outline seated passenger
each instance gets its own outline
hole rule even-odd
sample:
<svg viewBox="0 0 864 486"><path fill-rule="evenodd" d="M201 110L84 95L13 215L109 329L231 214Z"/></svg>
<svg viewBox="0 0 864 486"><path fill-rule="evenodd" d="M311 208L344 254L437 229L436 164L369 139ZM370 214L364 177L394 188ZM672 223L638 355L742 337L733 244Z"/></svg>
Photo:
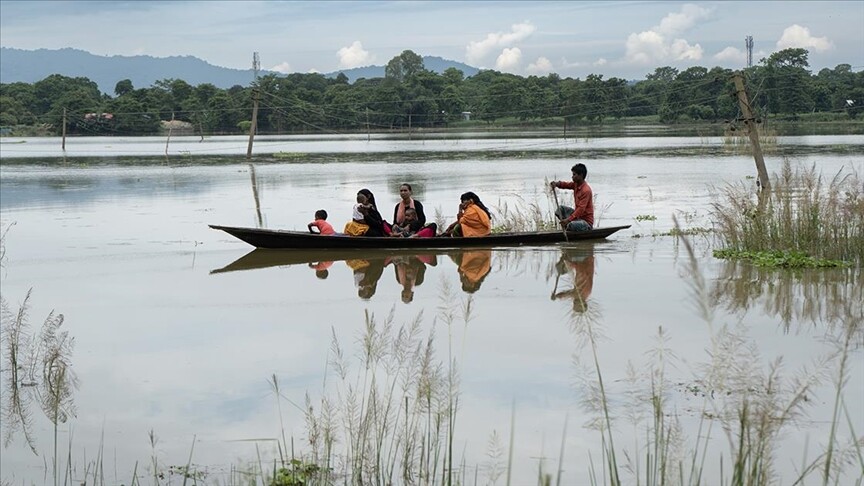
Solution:
<svg viewBox="0 0 864 486"><path fill-rule="evenodd" d="M396 225L402 225L404 222L405 211L409 208L416 210L416 218L420 223L421 227L426 224L426 217L423 206L419 201L413 199L411 184L403 183L400 187L400 202L394 207L393 224Z"/></svg>
<svg viewBox="0 0 864 486"><path fill-rule="evenodd" d="M366 193L358 192L356 199L357 203L353 208L352 221L346 223L343 231L346 235L355 236L362 236L368 231L369 227L365 220L361 210L367 203L367 198L365 194Z"/></svg>
<svg viewBox="0 0 864 486"><path fill-rule="evenodd" d="M322 209L315 212L315 220L307 225L308 230L313 234L330 235L334 235L335 231L332 227L326 220L328 216L327 211ZM317 233L312 229L314 228L318 229Z"/></svg>
<svg viewBox="0 0 864 486"><path fill-rule="evenodd" d="M491 216L489 211L476 194L472 192L467 192L461 195L460 200L461 201L457 215L457 221L449 226L442 236L465 237L471 237L486 236L491 233Z"/></svg>
<svg viewBox="0 0 864 486"><path fill-rule="evenodd" d="M410 207L405 209L403 218L401 224L394 223L394 224L391 228L391 232L390 236L397 237L408 237L413 235L422 229L423 225L419 219L416 210Z"/></svg>
<svg viewBox="0 0 864 486"><path fill-rule="evenodd" d="M380 237L389 234L389 226L384 221L378 210L373 193L365 188L358 192L358 201L361 194L365 197L366 203L362 205L358 208L363 217L364 222L368 227L367 231L362 235L367 236Z"/></svg>

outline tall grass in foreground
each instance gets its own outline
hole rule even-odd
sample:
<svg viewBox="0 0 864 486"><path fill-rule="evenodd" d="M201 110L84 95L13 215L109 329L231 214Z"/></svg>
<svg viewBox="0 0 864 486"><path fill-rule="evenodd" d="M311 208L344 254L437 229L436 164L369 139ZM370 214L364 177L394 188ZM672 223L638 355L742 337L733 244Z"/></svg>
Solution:
<svg viewBox="0 0 864 486"><path fill-rule="evenodd" d="M727 186L712 205L718 236L722 245L729 249L749 252L772 251L801 252L813 257L859 263L864 262L864 187L856 170L841 170L828 181L812 165L809 169L795 168L785 159L780 174L773 174L771 191L755 195L747 185L741 184Z"/></svg>
<svg viewBox="0 0 864 486"><path fill-rule="evenodd" d="M849 379L849 363L853 352L864 347L864 323L860 318L859 302L844 302L840 326L830 328L826 340L833 345L831 351L814 361L808 368L788 376L780 357L766 367L745 326L718 326L714 321L714 302L687 238L682 238L689 257L692 303L711 333L707 362L694 369L696 379L686 390L702 395L697 434L694 438L686 437L679 421L679 414L667 370L678 366L678 360L666 344L669 335L660 327L655 348L648 353L648 363L630 365L623 402L610 394L600 365L602 333L590 314L574 314L573 327L586 353L576 353L573 360L582 371L583 406L596 414L596 420L588 425L598 429L602 456L591 460L588 482L593 485L690 485L713 484L736 486L758 486L777 484L780 476L775 457L784 433L804 418L816 387L827 381L834 382L833 408L829 435L815 458L805 455L790 484L804 484L815 479L821 484L861 484L864 479L864 436L858 436L848 411L843 391ZM636 440L632 447L621 446L614 432L625 418L631 423ZM712 446L712 431L718 427L727 444L727 453ZM705 466L712 463L720 475L708 477Z"/></svg>
<svg viewBox="0 0 864 486"><path fill-rule="evenodd" d="M359 340L362 348L354 360L347 356L334 330L324 393L317 402L307 395L304 409L309 450L300 461L319 466L309 484L353 484L376 485L406 484L449 485L461 483L455 475L465 472L460 459L452 447L459 401L459 375L453 350L452 333L457 321L457 309L453 307L450 289L445 286L443 303L435 320L445 326L450 336L447 359L436 358L434 330L424 337L421 330L422 312L411 323L395 328L392 313L380 323L373 314L366 313L365 328ZM466 326L470 319L471 299L461 308L461 320ZM275 481L271 484L296 484Z"/></svg>

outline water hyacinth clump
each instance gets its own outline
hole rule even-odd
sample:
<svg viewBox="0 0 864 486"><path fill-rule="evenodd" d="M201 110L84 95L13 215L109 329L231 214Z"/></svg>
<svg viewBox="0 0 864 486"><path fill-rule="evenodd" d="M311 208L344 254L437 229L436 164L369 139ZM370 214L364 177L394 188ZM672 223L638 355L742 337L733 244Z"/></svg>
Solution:
<svg viewBox="0 0 864 486"><path fill-rule="evenodd" d="M827 181L813 166L808 169L796 168L786 159L780 173L773 176L771 190L756 194L745 184L730 185L723 190L712 205L718 237L723 248L743 252L779 251L801 254L820 259L837 260L860 264L864 259L864 191L860 177L854 169L840 171Z"/></svg>

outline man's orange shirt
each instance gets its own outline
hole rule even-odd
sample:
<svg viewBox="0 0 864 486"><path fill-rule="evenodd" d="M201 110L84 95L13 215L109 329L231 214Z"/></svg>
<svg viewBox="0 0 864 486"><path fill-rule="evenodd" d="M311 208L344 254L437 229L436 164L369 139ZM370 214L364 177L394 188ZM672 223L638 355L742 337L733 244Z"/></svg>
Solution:
<svg viewBox="0 0 864 486"><path fill-rule="evenodd" d="M591 188L587 182L583 182L578 186L573 182L564 182L557 183L557 187L565 189L572 189L574 192L574 211L567 220L570 221L581 219L593 227L594 221L593 193Z"/></svg>

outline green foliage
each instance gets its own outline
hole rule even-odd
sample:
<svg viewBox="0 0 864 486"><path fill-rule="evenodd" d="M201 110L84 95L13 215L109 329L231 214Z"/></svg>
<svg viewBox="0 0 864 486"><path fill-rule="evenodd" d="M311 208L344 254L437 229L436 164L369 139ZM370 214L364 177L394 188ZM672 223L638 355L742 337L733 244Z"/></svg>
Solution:
<svg viewBox="0 0 864 486"><path fill-rule="evenodd" d="M636 215L635 220L639 222L646 221L656 221L657 217L654 215L642 214L644 215Z"/></svg>
<svg viewBox="0 0 864 486"><path fill-rule="evenodd" d="M314 480L322 473L322 468L316 464L306 463L298 459L292 459L286 466L277 470L275 476L269 483L270 486L304 486L312 484Z"/></svg>
<svg viewBox="0 0 864 486"><path fill-rule="evenodd" d="M467 79L461 71L452 68L441 74L426 70L421 56L407 49L387 63L384 78L360 79L351 84L344 75L329 79L318 73L267 74L253 82L259 93L258 133L324 132L335 130L383 131L387 130L463 126L461 112L472 112L472 121L499 125L506 119L523 125L530 121L549 126L597 125L625 117L646 117L667 124L696 120L703 121L731 120L740 116L729 69L694 66L682 71L668 66L659 67L637 83L593 73L582 79L562 78L556 74L524 77L485 69ZM192 123L200 133L245 133L249 129L240 123L250 118L253 86L236 86L224 90L207 83L194 86L180 79L163 79L144 89L135 89L127 78L116 83L113 98L100 93L96 84L87 79L53 75L31 85L26 83L0 84L0 120L6 125L45 126L59 134L66 108L68 132L84 134L150 134L160 129L159 121L178 120ZM856 120L864 110L864 72L854 72L848 63L810 75L806 49L786 49L770 54L761 64L744 70L748 85L756 89L751 102L760 117L772 115L792 120L811 119L814 111ZM107 123L82 122L84 115L118 112L134 116Z"/></svg>
<svg viewBox="0 0 864 486"><path fill-rule="evenodd" d="M812 257L801 252L773 250L774 251L746 251L727 248L713 251L713 256L720 259L739 260L743 260L751 262L755 265L760 267L783 268L827 268L849 266L845 262L837 260L821 259Z"/></svg>

